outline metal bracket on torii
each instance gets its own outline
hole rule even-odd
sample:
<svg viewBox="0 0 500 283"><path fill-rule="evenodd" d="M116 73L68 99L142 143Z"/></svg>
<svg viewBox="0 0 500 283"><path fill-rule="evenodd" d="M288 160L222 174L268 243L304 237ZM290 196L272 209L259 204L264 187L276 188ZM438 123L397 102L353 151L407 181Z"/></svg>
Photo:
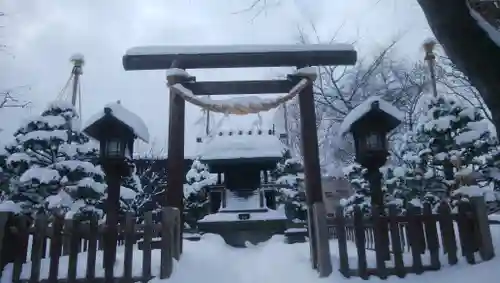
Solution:
<svg viewBox="0 0 500 283"><path fill-rule="evenodd" d="M245 68L249 67L293 67L300 68L312 66L352 65L356 62L357 52L349 45L331 45L314 44L308 45L263 46L259 45L237 46L217 46L197 47L193 46L181 47L138 47L130 49L123 58L123 65L126 70L165 70L174 68L181 69ZM313 90L312 82L299 93L299 107L301 115L301 137L304 160L305 183L307 203L311 213L313 204L322 202L321 178ZM167 180L167 194L165 200L165 205L177 207L182 211L183 205L183 185L185 177L183 170L184 152L185 112L185 100L179 95L172 91L170 99ZM169 76L168 85L181 84L195 95L225 95L289 93L301 78L290 77L286 80L219 81L201 82L196 82L195 78L189 78L178 76ZM315 237L311 234L313 229L309 229L312 253L314 253ZM310 212L309 226L313 223ZM312 254L314 267L316 256Z"/></svg>

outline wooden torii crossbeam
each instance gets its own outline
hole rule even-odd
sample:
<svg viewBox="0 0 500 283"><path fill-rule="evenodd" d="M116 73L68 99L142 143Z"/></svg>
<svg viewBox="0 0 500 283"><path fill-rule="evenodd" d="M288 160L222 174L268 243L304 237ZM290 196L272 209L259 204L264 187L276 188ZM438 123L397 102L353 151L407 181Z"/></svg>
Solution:
<svg viewBox="0 0 500 283"><path fill-rule="evenodd" d="M130 48L123 57L123 65L126 70L164 70L173 68L184 69L241 68L246 67L293 67L300 68L311 66L354 65L358 55L351 45L343 44L307 44L303 45L244 45L222 46L151 46ZM309 211L313 211L313 204L322 202L321 177L313 91L313 87L310 83L299 95L299 105L301 116L301 137L304 160L305 182L307 201ZM166 205L173 206L183 210L183 185L185 177L182 168L184 158L185 100L179 95L171 94L170 104L167 177L167 188ZM229 81L206 82L184 81L168 82L171 84L180 83L196 95L220 95L288 93L299 81L291 78L287 80ZM309 229L313 267L317 268L316 239L312 228L313 218L312 213L309 213Z"/></svg>

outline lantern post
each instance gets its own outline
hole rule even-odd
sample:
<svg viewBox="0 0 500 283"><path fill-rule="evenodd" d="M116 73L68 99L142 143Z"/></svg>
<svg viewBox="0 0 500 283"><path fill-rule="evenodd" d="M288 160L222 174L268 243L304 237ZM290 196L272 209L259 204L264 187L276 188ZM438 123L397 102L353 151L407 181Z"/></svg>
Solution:
<svg viewBox="0 0 500 283"><path fill-rule="evenodd" d="M387 134L401 123L403 116L400 111L386 101L377 98L366 101L352 111L353 114L347 115L346 120L352 120L352 123L343 127L352 133L355 145L356 161L361 165L367 169L367 178L370 184L371 198L371 205L380 207L383 206L383 196L381 180L382 176L380 169L386 162L389 154Z"/></svg>
<svg viewBox="0 0 500 283"><path fill-rule="evenodd" d="M112 104L109 104L100 112L90 118L84 127L83 132L100 142L100 162L106 175L107 191L107 196L105 205L106 217L106 230L104 242L104 254L105 282L113 282L114 278L113 269L116 258L116 249L118 233L118 214L120 207L120 190L122 178L131 174L131 168L128 161L132 158L134 141L138 136L147 143L149 138L148 134L138 135L137 130L137 123L129 123L132 121L142 121L141 128L145 128L144 124L141 119L121 106L120 102Z"/></svg>
<svg viewBox="0 0 500 283"><path fill-rule="evenodd" d="M384 201L384 195L382 189L382 176L380 169L386 162L389 154L387 134L399 125L404 118L404 114L389 103L377 97L375 97L365 101L347 115L340 130L344 132L350 131L354 137L356 161L361 165L367 169L366 178L370 185L370 190L372 213L372 219L378 219L378 215L374 215L373 212L379 213L383 211ZM377 266L384 263L384 261L390 259L388 229L387 225L379 225L374 222L375 232L375 247L377 251Z"/></svg>

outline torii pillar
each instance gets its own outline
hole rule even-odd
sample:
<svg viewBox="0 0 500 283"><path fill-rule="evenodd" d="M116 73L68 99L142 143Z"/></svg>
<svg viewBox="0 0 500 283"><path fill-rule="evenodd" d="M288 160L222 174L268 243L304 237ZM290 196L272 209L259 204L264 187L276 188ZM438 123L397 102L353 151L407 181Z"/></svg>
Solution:
<svg viewBox="0 0 500 283"><path fill-rule="evenodd" d="M352 46L345 44L308 44L303 45L286 45L282 46L270 45L210 46L190 46L138 47L129 49L123 59L124 70L165 70L174 67L182 69L244 68L249 67L290 67L351 65L355 64L357 55ZM313 224L312 209L314 205L323 203L322 194L317 131L313 91L312 85L308 85L299 95L299 104L301 115L301 122L302 152L304 156L305 182L309 219L309 228L312 265L317 268L317 247ZM168 189L166 203L182 210L183 206L183 185L185 176L182 167L184 159L184 113L185 109L184 102L179 95L171 93L169 130L168 169ZM226 95L288 93L296 84L298 77L292 77L286 80L240 81L197 82L193 80L180 83L196 95ZM169 83L174 83L174 75Z"/></svg>

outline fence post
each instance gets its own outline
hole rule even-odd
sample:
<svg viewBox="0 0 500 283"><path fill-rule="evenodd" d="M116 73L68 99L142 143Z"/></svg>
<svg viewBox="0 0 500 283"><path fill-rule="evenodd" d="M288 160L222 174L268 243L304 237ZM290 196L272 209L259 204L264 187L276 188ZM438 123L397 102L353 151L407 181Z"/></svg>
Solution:
<svg viewBox="0 0 500 283"><path fill-rule="evenodd" d="M315 231L316 243L316 249L317 262L318 270L320 277L325 277L329 276L332 272L332 265L330 256L329 241L329 235L327 222L326 217L326 210L324 202L315 202L313 205L313 211L314 223L313 228L317 230Z"/></svg>
<svg viewBox="0 0 500 283"><path fill-rule="evenodd" d="M10 217L12 218L11 213L5 212L1 212L0 215L0 267L2 271L6 264L13 261L15 257L12 256L13 245L8 242L14 237L7 224ZM8 245L3 246L4 242Z"/></svg>
<svg viewBox="0 0 500 283"><path fill-rule="evenodd" d="M476 227L478 228L480 241L481 239L479 250L481 258L486 261L491 259L495 256L494 249L492 241L492 237L488 220L487 209L485 200L484 196L475 196L470 198L471 203L473 207L474 211Z"/></svg>
<svg viewBox="0 0 500 283"><path fill-rule="evenodd" d="M181 220L180 210L174 207L171 207L172 221L171 226L172 224L173 234L173 240L172 238L173 243L172 254L174 259L179 260L180 258L181 252L182 230L183 224Z"/></svg>

